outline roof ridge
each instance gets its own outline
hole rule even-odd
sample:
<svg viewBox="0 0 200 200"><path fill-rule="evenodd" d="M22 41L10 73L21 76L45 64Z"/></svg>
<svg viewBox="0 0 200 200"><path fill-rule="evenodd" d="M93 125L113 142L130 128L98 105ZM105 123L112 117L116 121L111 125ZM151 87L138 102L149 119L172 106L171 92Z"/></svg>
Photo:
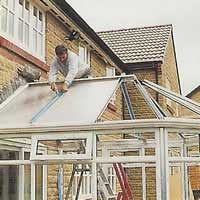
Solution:
<svg viewBox="0 0 200 200"><path fill-rule="evenodd" d="M97 31L97 34L101 33L116 32L120 31L133 30L147 28L163 27L171 26L171 30L173 27L173 25L171 24L164 24L160 25L156 25L144 26L138 27L126 28L116 29L101 31Z"/></svg>

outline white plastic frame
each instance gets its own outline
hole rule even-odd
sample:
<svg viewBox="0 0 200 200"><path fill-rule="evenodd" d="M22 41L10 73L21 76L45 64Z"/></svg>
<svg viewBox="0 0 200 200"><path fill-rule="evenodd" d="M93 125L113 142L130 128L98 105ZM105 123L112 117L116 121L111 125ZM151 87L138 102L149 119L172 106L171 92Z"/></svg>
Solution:
<svg viewBox="0 0 200 200"><path fill-rule="evenodd" d="M30 160L35 161L53 161L70 160L80 160L84 159L89 160L91 159L92 145L92 133L80 134L82 133L78 133L74 134L62 134L44 135L36 135L32 136L31 151ZM37 155L38 142L40 141L53 140L77 140L86 140L86 149L85 154L80 154L66 155L62 154L58 155Z"/></svg>

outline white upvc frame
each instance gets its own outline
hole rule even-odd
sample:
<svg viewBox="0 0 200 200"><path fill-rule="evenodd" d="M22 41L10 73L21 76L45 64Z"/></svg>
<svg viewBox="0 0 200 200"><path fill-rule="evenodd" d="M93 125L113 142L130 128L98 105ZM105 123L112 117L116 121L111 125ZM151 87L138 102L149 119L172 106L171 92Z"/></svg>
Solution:
<svg viewBox="0 0 200 200"><path fill-rule="evenodd" d="M90 52L89 48L85 45L81 43L79 45L79 54L78 54L80 57L80 52L83 50L84 57L83 62L81 59L80 62L84 67L85 67L89 69L91 67L90 58Z"/></svg>
<svg viewBox="0 0 200 200"><path fill-rule="evenodd" d="M30 159L31 160L39 160L37 161L47 160L51 161L51 160L55 161L68 160L73 160L91 159L92 145L92 133L83 134L77 133L75 134L53 134L48 136L40 135L36 135L32 136L31 154ZM86 140L85 154L80 154L76 153L69 155L60 154L58 155L37 155L37 150L39 141L48 141L50 140Z"/></svg>
<svg viewBox="0 0 200 200"><path fill-rule="evenodd" d="M36 5L32 0L28 0L28 1L30 4L29 13L30 21L25 23L24 19L22 20L24 25L25 24L28 23L29 25L29 38L30 44L31 45L27 46L23 43L20 42L18 38L18 21L20 17L19 12L19 8L18 10L19 4L19 0L15 0L15 6L14 4L15 10L11 12L14 12L14 22L13 27L14 25L14 34L13 36L8 33L8 30L5 32L1 30L1 25L0 28L0 35L1 35L8 40L20 48L24 50L44 62L45 60L45 18L45 12L39 7L41 6ZM32 11L33 13L33 8L34 6L37 7L42 14L43 18L42 24L43 28L43 31L41 32L43 36L41 46L42 44L42 54L38 53L40 52L36 53L33 49L33 44L30 42L32 41L31 39L33 36L33 30L32 32L33 26L33 17L31 17ZM3 8L1 8L6 6L2 6L1 2L0 1L0 13L1 13ZM9 20L7 16L7 18L7 30L8 28L8 22ZM25 33L25 28L23 28L23 36ZM8 9L8 13L10 9L8 6L5 7ZM1 15L0 17L0 26L1 24ZM25 0L24 1L25 3ZM24 8L24 5L23 6ZM7 15L8 17L8 14ZM39 42L38 43L39 45Z"/></svg>
<svg viewBox="0 0 200 200"><path fill-rule="evenodd" d="M15 151L19 153L19 160L6 160L12 165L19 165L19 194L19 198L20 200L24 200L24 165L31 165L31 177L33 181L34 179L35 180L35 172L32 170L35 170L35 163L33 163L31 164L28 160L24 160L24 153L31 153L31 144L29 143L22 142L18 141L14 141L14 139L10 140L0 140L0 147L7 150L11 151ZM44 165L43 168L43 200L47 200L47 166ZM32 198L31 200L35 200L35 195L33 195L33 194L35 190L35 186L32 186L33 185L35 185L35 181L34 181L34 184L31 184L31 194ZM40 147L39 150L40 153L44 153L46 150L46 148L44 147ZM3 165L7 165L5 161L5 163L0 160L1 164Z"/></svg>

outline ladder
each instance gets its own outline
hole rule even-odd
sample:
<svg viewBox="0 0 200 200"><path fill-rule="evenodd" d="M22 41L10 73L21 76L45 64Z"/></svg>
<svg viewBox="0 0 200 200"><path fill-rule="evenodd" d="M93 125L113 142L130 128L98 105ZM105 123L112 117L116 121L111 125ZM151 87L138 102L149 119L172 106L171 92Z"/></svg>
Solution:
<svg viewBox="0 0 200 200"><path fill-rule="evenodd" d="M118 178L119 183L122 190L122 192L119 192L117 198L117 200L133 200L133 196L130 185L129 184L128 179L125 172L123 167L121 163L114 163L113 166L115 170L117 178Z"/></svg>
<svg viewBox="0 0 200 200"><path fill-rule="evenodd" d="M105 200L116 200L116 196L113 191L109 182L102 168L100 168L99 171L98 181L100 189L98 192L98 195L100 199Z"/></svg>

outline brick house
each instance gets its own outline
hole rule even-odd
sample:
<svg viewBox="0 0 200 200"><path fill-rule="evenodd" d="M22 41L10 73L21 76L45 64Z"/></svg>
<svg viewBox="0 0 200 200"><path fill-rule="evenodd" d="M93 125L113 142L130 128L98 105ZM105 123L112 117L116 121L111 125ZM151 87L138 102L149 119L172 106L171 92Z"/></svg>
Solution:
<svg viewBox="0 0 200 200"><path fill-rule="evenodd" d="M175 92L180 94L181 90L175 50L173 36L173 32L172 25L162 25L159 26L136 28L116 30L99 32L99 35L113 51L123 62L129 73L133 73L141 80L145 79L149 80ZM139 93L135 87L134 89L130 83L128 88L133 108L137 118L154 118L154 115L146 104L143 98ZM135 169L127 170L129 180L132 186L136 199L142 199L142 168L133 168ZM170 116L179 116L177 104L166 98L157 94L154 92L150 91L151 94L162 107L165 112ZM146 184L148 189L146 195L147 199L156 199L155 182L155 168L146 168L147 178ZM124 107L124 119L129 119L128 111ZM152 155L155 153L150 150L147 154Z"/></svg>
<svg viewBox="0 0 200 200"><path fill-rule="evenodd" d="M200 168L197 164L197 166L193 166L189 167L189 174L191 186L191 188L193 192L195 199L198 199L200 196L200 185L198 180L200 176ZM195 88L185 96L189 98L189 99L194 100L196 102L200 103L200 86L198 86ZM198 119L199 117L199 115L195 113L194 113L189 110L185 108L181 107L180 110L181 116L184 118L191 118ZM193 148L191 152L191 155L195 156L198 155L199 149L197 148Z"/></svg>
<svg viewBox="0 0 200 200"><path fill-rule="evenodd" d="M9 1L5 0L0 2L1 15L0 36L0 102L4 101L19 87L35 79L41 81L46 80L49 66L54 55L54 49L56 45L63 43L70 50L76 53L85 64L90 66L92 77L106 76L110 76L114 75L115 71L120 74L124 69L119 67L122 62L104 43L79 15L64 1L43 1L13 0ZM8 174L12 174L12 183L7 182L1 189L0 198L4 199L9 198L30 199L30 167L25 166L24 168L19 170L17 167L9 167L1 170L1 183L8 179ZM22 148L16 142L11 149L6 146L1 148L7 148L1 151L1 159L17 159L20 155L25 159L30 156L30 150L26 150L25 152L21 152ZM109 119L121 119L122 111L121 95L115 99L117 107L110 104L110 108L107 109L102 117L102 120ZM48 199L56 199L57 197L55 172L51 173L52 168L50 168L48 174ZM42 167L37 167L37 173L41 175L36 177L37 183L36 189L37 193L36 199L40 199L45 198L43 189L46 183L43 184L44 176ZM65 40L70 34L74 30L80 34L80 39L72 41ZM24 149L26 145L22 145ZM11 188L13 188L10 193Z"/></svg>
<svg viewBox="0 0 200 200"><path fill-rule="evenodd" d="M200 102L200 86L197 87L190 92L185 96L197 102ZM185 117L194 118L198 118L198 115L194 113L193 113L190 111L184 108L181 108L181 116Z"/></svg>
<svg viewBox="0 0 200 200"><path fill-rule="evenodd" d="M49 0L31 1L26 0L12 1L3 0L0 4L2 11L1 23L0 38L0 101L3 102L20 86L25 84L30 81L30 73L32 82L33 79L46 80L47 74L51 61L54 56L54 49L56 45L63 43L71 50L79 55L87 65L90 65L92 77L110 76L124 72L127 74L136 74L139 79L147 79L174 91L180 94L180 86L173 37L172 26L168 25L138 28L109 31L95 33L81 17L64 1ZM117 91L116 99L109 104L101 120L129 119L128 112L124 105L120 91ZM154 117L144 101L136 91L129 85L128 89L137 118L150 118ZM178 115L177 105L155 93L151 93L160 104L170 115L174 116ZM56 199L57 197L55 174L51 174L52 167L48 178L48 193L49 199ZM149 168L147 173L149 173L147 184L147 188L155 184L154 169ZM80 39L71 41L64 39L74 30L80 34ZM41 188L43 188L41 177L37 177L38 182L37 186L38 194L37 198L41 198L42 193ZM155 198L155 186L148 194L147 192L147 197ZM138 191L142 190L139 178L137 186L133 184L133 188L139 188ZM30 172L30 169L25 167L23 174L27 176ZM16 168L8 170L15 175L19 173ZM19 157L18 153L9 152L12 157ZM133 172L137 178L140 173L140 169ZM140 199L142 194L138 192L136 198ZM42 174L42 169L38 167L38 173ZM25 152L23 156L28 157L29 152ZM12 183L15 187L17 181ZM30 197L26 194L25 199ZM6 156L2 153L2 157Z"/></svg>

